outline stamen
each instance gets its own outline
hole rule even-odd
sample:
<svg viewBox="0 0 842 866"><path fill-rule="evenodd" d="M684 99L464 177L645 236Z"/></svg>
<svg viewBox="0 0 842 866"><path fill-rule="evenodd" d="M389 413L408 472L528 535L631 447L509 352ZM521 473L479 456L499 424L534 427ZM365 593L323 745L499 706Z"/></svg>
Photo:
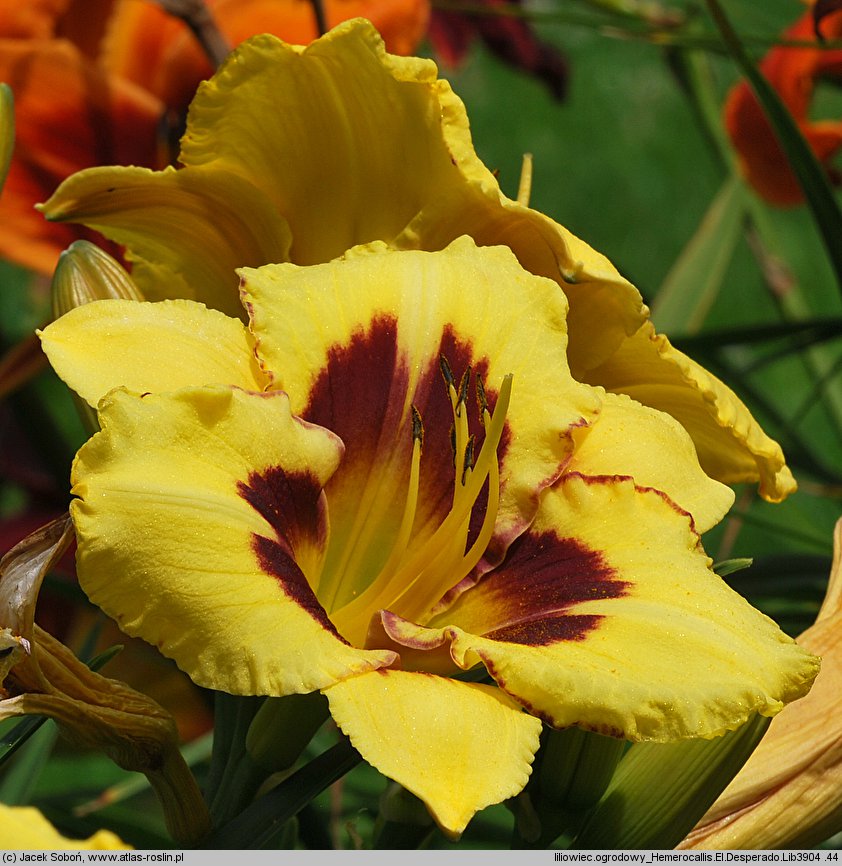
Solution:
<svg viewBox="0 0 842 866"><path fill-rule="evenodd" d="M499 499L499 471L497 451L502 435L511 394L512 374L504 378L494 412L486 426L486 435L474 467L462 490L464 494L458 508L454 507L427 543L398 573L406 580L405 587L389 606L399 608L402 616L409 618L422 616L431 604L435 604L447 591L470 572L482 556L493 533ZM489 482L488 504L480 534L468 553L464 554L464 544L471 510L487 478ZM453 562L441 536L454 532L456 522L466 520L458 560ZM423 580L424 585L424 606L402 603L413 587ZM487 537L484 546L478 549L483 537ZM412 575L412 566L422 569ZM440 550L429 560L430 551ZM427 562L421 565L424 556L428 557Z"/></svg>
<svg viewBox="0 0 842 866"><path fill-rule="evenodd" d="M469 439L469 430L467 412L461 410L466 406L470 380L471 367L467 368L460 381L457 390L451 369L445 359L444 363L450 378L448 385L448 391L454 417L454 433L452 437L454 452L454 470L458 467L458 455L464 455ZM454 492L454 507L458 496L458 483ZM445 375L446 382L448 377Z"/></svg>
<svg viewBox="0 0 842 866"><path fill-rule="evenodd" d="M389 575L398 567L401 559L404 555L409 542L417 508L420 476L420 460L424 435L422 419L416 407L412 404L412 427L413 449L410 470L410 476L402 520L391 552L380 572L380 576Z"/></svg>
<svg viewBox="0 0 842 866"><path fill-rule="evenodd" d="M462 486L464 487L468 476L474 465L474 449L476 442L476 437L471 435L466 446L464 454L461 481Z"/></svg>
<svg viewBox="0 0 842 866"><path fill-rule="evenodd" d="M418 442L421 447L423 447L424 428L421 416L414 403L411 407L412 417L412 435L414 442Z"/></svg>
<svg viewBox="0 0 842 866"><path fill-rule="evenodd" d="M470 380L471 368L468 367L461 378L458 390L458 399L454 411L458 418L461 414L462 408L466 406Z"/></svg>
<svg viewBox="0 0 842 866"><path fill-rule="evenodd" d="M488 406L487 398L482 378L477 374L476 381L476 395L479 412L484 428L486 425L486 416L490 417Z"/></svg>
<svg viewBox="0 0 842 866"><path fill-rule="evenodd" d="M488 499L482 526L476 540L464 557L462 566L466 575L470 573L483 556L491 540L496 522L496 518L499 505L499 465L496 459L490 462L490 470L488 476Z"/></svg>
<svg viewBox="0 0 842 866"><path fill-rule="evenodd" d="M333 614L334 622L346 638L353 641L366 634L370 617L378 610L388 608L408 618L423 617L444 594L472 571L483 555L493 535L499 501L499 468L497 452L503 434L511 393L512 375L507 375L502 383L493 414L489 412L483 386L478 383L477 396L481 406L485 436L477 455L475 437L468 435L467 412L456 415L457 406L465 405L466 388L461 380L458 395L449 366L442 358L442 371L450 393L454 416L454 435L457 443L462 442L463 460L455 483L452 508L440 525L422 545L407 556L418 497L420 456L420 438L414 432L422 427L420 418L413 409L413 458L406 503L400 529L387 562L377 577L361 595ZM466 546L473 507L487 482L488 500L479 534L466 552Z"/></svg>
<svg viewBox="0 0 842 866"><path fill-rule="evenodd" d="M449 363L444 355L440 355L439 362L440 370L447 386L449 391L452 387L455 391L455 379L451 369Z"/></svg>

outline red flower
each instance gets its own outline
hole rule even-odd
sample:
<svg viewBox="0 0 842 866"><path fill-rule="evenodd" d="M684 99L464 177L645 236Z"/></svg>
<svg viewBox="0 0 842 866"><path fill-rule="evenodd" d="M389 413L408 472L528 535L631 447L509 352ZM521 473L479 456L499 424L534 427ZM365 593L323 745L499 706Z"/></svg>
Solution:
<svg viewBox="0 0 842 866"><path fill-rule="evenodd" d="M513 16L499 14L495 12L512 4L508 0L482 0L489 11L475 14L437 9L431 15L428 35L438 57L444 64L455 65L465 56L474 37L481 39L493 54L509 65L535 76L545 84L556 99L562 99L566 95L568 76L567 61L554 47L538 39L526 20ZM516 5L521 0L513 0Z"/></svg>
<svg viewBox="0 0 842 866"><path fill-rule="evenodd" d="M798 47L778 46L768 51L759 68L773 86L797 122L802 133L828 172L832 182L839 183L841 178L829 163L842 145L842 121L812 121L809 115L816 85L819 79L842 75L842 50L826 50L820 47L814 29L812 7L782 35L786 40L814 42L817 47ZM748 84L742 80L730 92L725 107L725 125L737 153L744 176L759 194L770 203L781 206L790 206L803 202L803 193L764 113ZM842 37L842 13L831 13L822 22L822 34L828 41Z"/></svg>

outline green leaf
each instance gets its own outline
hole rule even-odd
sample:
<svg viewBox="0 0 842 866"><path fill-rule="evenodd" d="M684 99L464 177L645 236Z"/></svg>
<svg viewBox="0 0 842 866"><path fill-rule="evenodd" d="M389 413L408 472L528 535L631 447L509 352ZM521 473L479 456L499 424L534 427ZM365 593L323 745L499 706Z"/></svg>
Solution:
<svg viewBox="0 0 842 866"><path fill-rule="evenodd" d="M12 757L47 720L45 717L35 716L30 716L10 726L8 732L0 735L0 769Z"/></svg>
<svg viewBox="0 0 842 866"><path fill-rule="evenodd" d="M775 323L764 323L736 328L720 328L695 335L683 335L670 338L673 345L688 353L700 350L720 349L730 346L747 346L766 343L777 340L790 340L782 354L801 351L805 348L832 340L839 339L842 334L842 318L834 317L825 317Z"/></svg>
<svg viewBox="0 0 842 866"><path fill-rule="evenodd" d="M700 329L721 288L736 246L741 237L746 211L746 190L741 179L732 174L725 182L713 201L697 230L671 268L657 294L652 309L653 319L658 329L664 332L695 333Z"/></svg>
<svg viewBox="0 0 842 866"><path fill-rule="evenodd" d="M686 836L747 760L763 736L770 720L764 717L756 716L737 730L711 740L695 739L666 744L640 743L632 746L622 760L606 793L591 814L571 847L577 849L671 849Z"/></svg>
<svg viewBox="0 0 842 866"><path fill-rule="evenodd" d="M250 806L216 832L212 833L203 843L202 848L231 850L260 849L283 831L283 826L323 790L343 776L362 760L346 738L333 747L302 767L273 789L259 798Z"/></svg>
<svg viewBox="0 0 842 866"><path fill-rule="evenodd" d="M245 804L250 803L268 773L256 765L246 749L246 740L250 725L265 699L261 697L239 696L215 692L214 737L210 766L204 792L214 825L226 822L239 813Z"/></svg>
<svg viewBox="0 0 842 866"><path fill-rule="evenodd" d="M704 0L728 50L749 82L777 137L802 188L819 230L836 277L837 286L842 293L842 245L838 242L842 235L842 214L824 170L799 130L795 121L775 90L757 68L746 52L741 42L717 0Z"/></svg>
<svg viewBox="0 0 842 866"><path fill-rule="evenodd" d="M831 556L791 553L781 553L756 558L752 568L729 576L727 582L753 605L775 620L786 633L794 637L812 625L821 606L827 587L832 561Z"/></svg>
<svg viewBox="0 0 842 866"><path fill-rule="evenodd" d="M586 818L588 811L600 801L610 783L628 745L626 741L573 727L562 730L545 729L529 783L524 793L511 805L516 816L515 835L515 848L544 849L561 835L572 836Z"/></svg>
<svg viewBox="0 0 842 866"><path fill-rule="evenodd" d="M30 736L17 754L15 760L8 769L0 783L0 801L12 805L20 805L28 803L42 771L49 759L58 736L58 728L55 723L49 722L33 729Z"/></svg>

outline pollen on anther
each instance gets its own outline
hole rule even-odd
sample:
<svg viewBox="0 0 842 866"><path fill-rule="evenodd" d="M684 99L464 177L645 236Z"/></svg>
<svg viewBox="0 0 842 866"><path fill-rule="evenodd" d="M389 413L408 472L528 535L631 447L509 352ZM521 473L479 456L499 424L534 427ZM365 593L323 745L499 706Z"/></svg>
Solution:
<svg viewBox="0 0 842 866"><path fill-rule="evenodd" d="M467 405L467 398L470 384L471 370L470 365L464 372L459 384L458 393L458 398L455 409L455 414L460 417L461 411L461 407Z"/></svg>
<svg viewBox="0 0 842 866"><path fill-rule="evenodd" d="M413 441L417 441L420 447L423 447L424 431L422 418L418 410L415 405L411 405L412 419L412 435Z"/></svg>
<svg viewBox="0 0 842 866"><path fill-rule="evenodd" d="M476 437L472 434L468 440L466 445L463 459L462 476L462 483L464 486L467 473L472 470L475 464L474 454L476 442Z"/></svg>
<svg viewBox="0 0 842 866"><path fill-rule="evenodd" d="M439 362L440 370L447 386L455 388L455 379L446 357L443 354L439 356Z"/></svg>
<svg viewBox="0 0 842 866"><path fill-rule="evenodd" d="M489 410L486 392L482 378L478 373L476 379L476 395L480 418L484 421L485 413Z"/></svg>

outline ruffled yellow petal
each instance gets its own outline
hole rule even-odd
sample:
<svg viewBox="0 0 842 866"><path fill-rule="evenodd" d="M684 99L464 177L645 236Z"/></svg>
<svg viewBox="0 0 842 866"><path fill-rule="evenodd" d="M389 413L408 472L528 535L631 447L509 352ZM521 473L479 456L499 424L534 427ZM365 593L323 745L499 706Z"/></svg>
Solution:
<svg viewBox="0 0 842 866"><path fill-rule="evenodd" d="M118 174L110 170L87 173L64 184L45 206L45 215L54 220L83 222L128 245L134 256L153 262L179 256L180 268L171 268L189 282L179 291L229 312L234 301L216 294L216 285L194 281L198 270L208 265L220 203L213 184L230 185L235 174L266 194L292 229L292 244L286 257L273 252L262 263L290 260L300 264L326 262L358 244L381 240L403 248L440 249L462 234L472 235L480 245L509 245L526 269L561 283L571 301L571 358L577 363L599 364L646 319L640 295L603 256L549 218L505 197L494 177L474 153L464 106L430 60L386 54L381 38L369 22L361 19L343 24L307 47L287 45L270 35L257 36L242 44L212 79L201 87L191 106L180 158L191 174L200 166L210 203L205 216L204 243L187 242L180 253L160 249L163 240L171 244L183 210L195 227L197 206L165 203L165 194L175 182L165 175ZM245 226L256 208L241 194L228 197L228 219ZM149 198L161 212L146 220L139 212ZM244 258L239 264L256 265L262 262Z"/></svg>
<svg viewBox="0 0 842 866"><path fill-rule="evenodd" d="M531 711L558 728L573 725L628 739L661 741L719 735L744 723L754 711L769 716L808 691L819 663L713 574L688 517L657 491L637 489L629 479L569 475L548 492L532 528L511 547L505 562L432 622L428 631L384 614L384 624L392 638L416 649L433 648L450 641L453 660L466 669L482 661L500 686Z"/></svg>
<svg viewBox="0 0 842 866"><path fill-rule="evenodd" d="M49 220L82 222L128 248L130 257L135 263L132 275L146 299L187 298L199 300L232 316L243 316L237 295L236 267L288 260L290 238L288 226L258 186L229 173L201 169L152 171L144 168L91 168L71 176L40 209Z"/></svg>
<svg viewBox="0 0 842 866"><path fill-rule="evenodd" d="M593 384L602 385L608 390L627 394L639 402L672 415L688 430L695 444L702 468L711 476L725 483L760 482L760 494L769 501L779 502L797 488L779 445L765 434L747 408L727 386L685 355L672 347L666 337L657 333L648 322L634 337L628 339L610 360L595 368L580 371L580 378Z"/></svg>
<svg viewBox="0 0 842 866"><path fill-rule="evenodd" d="M74 464L72 513L78 538L77 566L80 582L88 595L128 632L158 646L200 685L237 694L286 694L323 688L342 678L393 662L394 654L353 649L337 634L309 585L306 575L318 571L328 531L322 487L339 463L342 445L332 434L292 417L285 394L258 394L218 387L139 397L117 389L100 403L101 431L81 449Z"/></svg>
<svg viewBox="0 0 842 866"><path fill-rule="evenodd" d="M330 580L346 580L335 596L334 610L356 597L366 585L347 581L347 575L376 575L391 550L376 539L396 537L406 496L412 447L412 407L416 406L424 425L420 490L410 550L426 541L451 508L454 477L452 441L453 412L441 371L441 356L447 360L457 382L467 369L482 378L492 408L504 378L513 373L512 394L500 447L500 505L497 515L496 542L499 553L533 516L540 491L557 478L572 446L567 431L596 414L600 395L570 378L565 359L565 301L555 284L525 272L506 248L477 248L469 238L462 238L440 253L391 250L382 243L356 248L332 263L304 268L288 264L243 271L243 293L262 365L274 375L272 386L289 393L293 412L338 434L348 449L342 469L326 486L331 510L332 540L319 597ZM483 436L472 392L466 410L479 442ZM431 605L464 575L456 575L426 601Z"/></svg>
<svg viewBox="0 0 842 866"><path fill-rule="evenodd" d="M399 58L386 55L381 39L370 23L359 20L340 26L307 47L288 45L265 33L244 43L210 81L200 88L191 105L180 158L184 164L234 172L263 187L290 221L293 236L292 261L307 264L326 261L359 244L378 239L390 241L415 215L443 170L455 170L441 141L430 143L430 126L440 121L429 116L437 69L432 61L414 57Z"/></svg>
<svg viewBox="0 0 842 866"><path fill-rule="evenodd" d="M574 430L575 452L567 469L586 475L623 475L632 477L638 486L654 488L666 494L678 505L692 516L696 530L703 533L718 523L733 504L734 494L731 489L708 477L701 469L692 441L683 427L669 415L642 405L621 394L606 393L599 417L592 425Z"/></svg>
<svg viewBox="0 0 842 866"><path fill-rule="evenodd" d="M549 218L503 195L497 181L474 153L464 107L430 61L386 54L381 40L368 21L348 21L304 49L262 34L242 44L194 98L182 147L183 170L161 174L88 172L65 183L44 208L49 219L83 221L125 245L142 266L135 269L142 289L148 293L158 278L168 296L192 297L237 315L231 267L285 261L308 264L330 261L355 245L380 240L398 249L440 250L464 234L481 246L508 245L525 270L554 280L568 297L568 357L573 377L626 393L645 404L672 413L691 432L705 470L722 482L760 480L764 497L781 499L795 487L778 449L729 390L660 339L657 345L639 292L603 256Z"/></svg>
<svg viewBox="0 0 842 866"><path fill-rule="evenodd" d="M50 823L39 810L33 807L10 806L0 803L0 839L4 839L4 847L9 846L17 850L30 851L126 850L130 850L132 846L125 844L112 832L105 830L99 830L87 839L74 840L61 835Z"/></svg>
<svg viewBox="0 0 842 866"><path fill-rule="evenodd" d="M384 670L346 680L326 690L334 720L369 764L419 797L446 835L458 836L477 811L520 793L529 778L533 758L538 747L541 722L521 710L509 697L495 687L465 683L421 673Z"/></svg>
<svg viewBox="0 0 842 866"><path fill-rule="evenodd" d="M59 376L94 408L110 389L122 386L136 393L171 391L192 385L217 384L233 385L248 390L263 390L267 379L256 364L250 335L241 322L187 300L167 301L155 304L114 299L89 303L70 311L39 332L43 349Z"/></svg>
<svg viewBox="0 0 842 866"><path fill-rule="evenodd" d="M562 283L571 300L572 355L603 359L645 320L640 295L604 257L552 220L503 196L496 179L474 153L464 106L429 60L388 55L378 34L366 20L341 25L308 47L288 46L266 35L249 41L198 94L191 107L181 158L184 163L234 171L267 189L289 220L293 236L292 261L303 264L327 261L353 246L379 239L397 246L430 250L442 249L460 235L470 235L481 245L509 245L526 269Z"/></svg>

